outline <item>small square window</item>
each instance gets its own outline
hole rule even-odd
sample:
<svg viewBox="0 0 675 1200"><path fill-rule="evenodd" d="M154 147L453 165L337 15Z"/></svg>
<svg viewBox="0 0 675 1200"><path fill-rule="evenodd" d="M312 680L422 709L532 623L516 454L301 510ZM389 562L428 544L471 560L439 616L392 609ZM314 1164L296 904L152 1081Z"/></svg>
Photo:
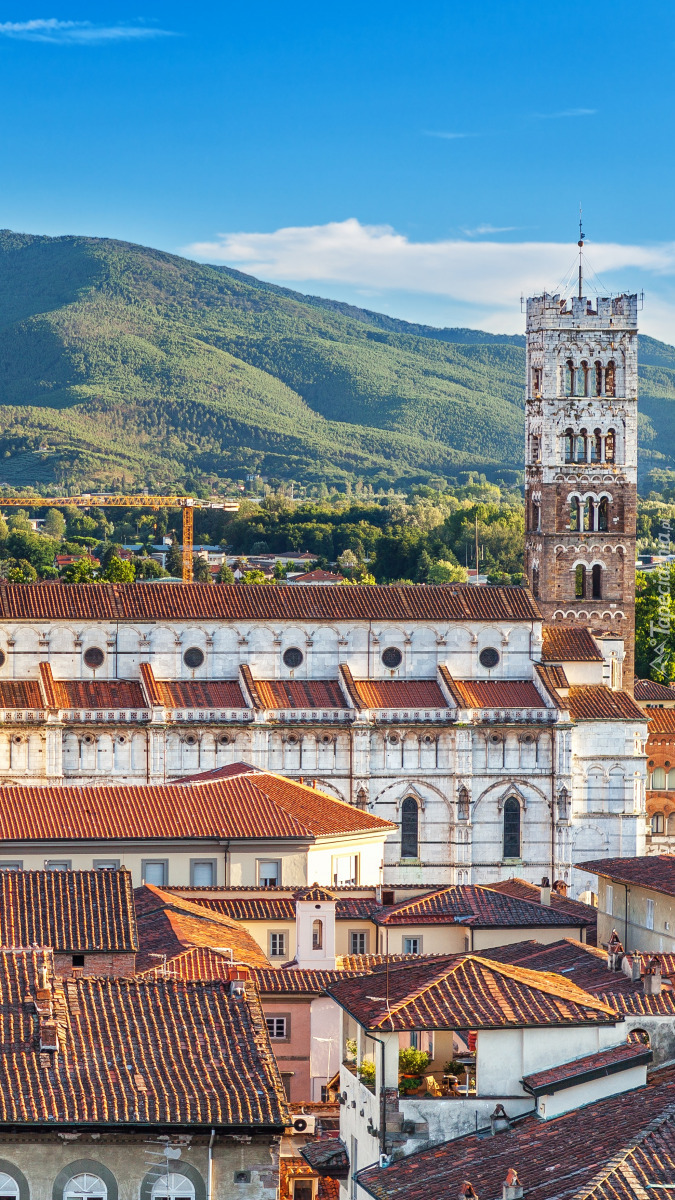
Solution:
<svg viewBox="0 0 675 1200"><path fill-rule="evenodd" d="M93 860L93 867L97 870L119 870L120 866L120 860L116 859L100 860Z"/></svg>
<svg viewBox="0 0 675 1200"><path fill-rule="evenodd" d="M314 1192L314 1185L312 1179L295 1179L293 1189L293 1200L313 1200Z"/></svg>
<svg viewBox="0 0 675 1200"><path fill-rule="evenodd" d="M22 861L0 861L0 870L17 871L23 870L23 865Z"/></svg>
<svg viewBox="0 0 675 1200"><path fill-rule="evenodd" d="M168 864L167 860L142 860L142 879L144 883L156 886L165 886L168 882Z"/></svg>
<svg viewBox="0 0 675 1200"><path fill-rule="evenodd" d="M85 964L85 958L84 954L73 954L72 959L72 966L75 968L83 968Z"/></svg>
<svg viewBox="0 0 675 1200"><path fill-rule="evenodd" d="M268 1032L271 1040L287 1040L289 1021L286 1016L267 1016L265 1019Z"/></svg>
<svg viewBox="0 0 675 1200"><path fill-rule="evenodd" d="M362 955L368 953L368 935L366 931L350 931L350 954L355 955Z"/></svg>
<svg viewBox="0 0 675 1200"><path fill-rule="evenodd" d="M216 882L216 862L212 859L204 860L191 860L191 884L197 887L210 886L214 886Z"/></svg>
<svg viewBox="0 0 675 1200"><path fill-rule="evenodd" d="M71 869L71 862L68 860L48 860L45 864L45 869L48 871L55 871L64 872Z"/></svg>
<svg viewBox="0 0 675 1200"><path fill-rule="evenodd" d="M247 1184L251 1182L251 1172L244 1170L234 1171L234 1182Z"/></svg>
<svg viewBox="0 0 675 1200"><path fill-rule="evenodd" d="M258 884L262 887L269 887L278 886L281 881L281 865L279 861L271 860L260 860L258 863Z"/></svg>
<svg viewBox="0 0 675 1200"><path fill-rule="evenodd" d="M286 957L286 932L274 932L270 934L270 957Z"/></svg>
<svg viewBox="0 0 675 1200"><path fill-rule="evenodd" d="M403 942L403 953L413 955L421 954L422 950L422 937L404 937Z"/></svg>

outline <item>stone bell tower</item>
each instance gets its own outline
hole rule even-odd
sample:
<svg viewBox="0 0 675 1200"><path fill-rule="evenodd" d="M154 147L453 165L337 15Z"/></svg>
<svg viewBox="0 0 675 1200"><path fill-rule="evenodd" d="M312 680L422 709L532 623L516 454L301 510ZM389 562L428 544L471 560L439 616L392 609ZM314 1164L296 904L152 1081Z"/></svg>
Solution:
<svg viewBox="0 0 675 1200"><path fill-rule="evenodd" d="M636 500L637 494L637 295L589 299L582 295L581 267L578 295L569 299L547 294L527 299L526 464L526 525L525 570L546 622L588 627L624 639L623 687L632 690L634 665Z"/></svg>

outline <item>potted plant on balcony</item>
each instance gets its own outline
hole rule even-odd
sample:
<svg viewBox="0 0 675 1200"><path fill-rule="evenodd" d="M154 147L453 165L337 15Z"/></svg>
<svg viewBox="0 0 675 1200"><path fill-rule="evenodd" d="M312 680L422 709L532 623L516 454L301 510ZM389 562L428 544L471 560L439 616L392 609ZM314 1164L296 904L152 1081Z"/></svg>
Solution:
<svg viewBox="0 0 675 1200"><path fill-rule="evenodd" d="M369 1060L364 1060L357 1066L357 1074L362 1083L367 1087L371 1088L375 1086L376 1067L374 1062Z"/></svg>
<svg viewBox="0 0 675 1200"><path fill-rule="evenodd" d="M410 1047L399 1051L399 1091L405 1094L417 1091L422 1086L422 1079L428 1068L430 1060L428 1053Z"/></svg>

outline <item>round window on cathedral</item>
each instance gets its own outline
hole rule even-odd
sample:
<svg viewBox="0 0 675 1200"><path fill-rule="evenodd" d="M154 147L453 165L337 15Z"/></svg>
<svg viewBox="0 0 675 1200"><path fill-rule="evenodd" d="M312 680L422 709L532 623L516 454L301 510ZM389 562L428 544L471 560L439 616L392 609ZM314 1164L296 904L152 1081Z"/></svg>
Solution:
<svg viewBox="0 0 675 1200"><path fill-rule="evenodd" d="M0 666L1 668L4 664L6 660L6 656L4 652L0 650Z"/></svg>
<svg viewBox="0 0 675 1200"><path fill-rule="evenodd" d="M220 745L229 745L233 739L227 734L223 734L218 739Z"/></svg>
<svg viewBox="0 0 675 1200"><path fill-rule="evenodd" d="M100 667L103 663L105 659L105 653L98 647L89 647L84 654L84 661L87 666L93 669Z"/></svg>
<svg viewBox="0 0 675 1200"><path fill-rule="evenodd" d="M479 661L482 666L488 669L495 667L500 662L500 654L494 647L487 647L480 652Z"/></svg>
<svg viewBox="0 0 675 1200"><path fill-rule="evenodd" d="M187 735L184 739L186 745L191 746L196 745L197 741L197 736L190 734L192 735Z"/></svg>
<svg viewBox="0 0 675 1200"><path fill-rule="evenodd" d="M204 652L198 647L190 647L185 652L183 656L183 660L186 666L191 669L199 668L204 663Z"/></svg>
<svg viewBox="0 0 675 1200"><path fill-rule="evenodd" d="M95 740L92 735L86 734L82 739L84 744L89 745L93 745Z"/></svg>
<svg viewBox="0 0 675 1200"><path fill-rule="evenodd" d="M402 653L397 647L387 647L383 652L381 656L383 664L388 668L393 669L399 667L402 661Z"/></svg>
<svg viewBox="0 0 675 1200"><path fill-rule="evenodd" d="M300 649L296 647L290 647L284 651L283 657L283 661L286 666L291 669L299 667L302 663L304 659L304 655Z"/></svg>

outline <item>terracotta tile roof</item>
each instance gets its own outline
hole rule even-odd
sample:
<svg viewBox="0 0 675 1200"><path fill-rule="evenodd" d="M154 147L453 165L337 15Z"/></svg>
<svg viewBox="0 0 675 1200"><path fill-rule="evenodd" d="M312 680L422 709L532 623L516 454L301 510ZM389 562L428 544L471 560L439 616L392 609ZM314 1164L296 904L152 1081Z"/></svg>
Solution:
<svg viewBox="0 0 675 1200"><path fill-rule="evenodd" d="M625 691L614 691L603 685L587 685L585 686L571 686L565 704L574 720L617 720L646 721L647 717L645 713Z"/></svg>
<svg viewBox="0 0 675 1200"><path fill-rule="evenodd" d="M675 702L675 689L658 682L651 680L642 680L636 679L634 682L634 691L635 699L639 701L666 701Z"/></svg>
<svg viewBox="0 0 675 1200"><path fill-rule="evenodd" d="M180 680L176 681L156 681L157 694L160 698L159 703L168 708L199 709L240 709L249 707L236 680Z"/></svg>
<svg viewBox="0 0 675 1200"><path fill-rule="evenodd" d="M346 1179L349 1171L349 1157L345 1144L338 1137L327 1137L307 1142L301 1149L301 1155L317 1174L330 1174L333 1179Z"/></svg>
<svg viewBox="0 0 675 1200"><path fill-rule="evenodd" d="M528 589L517 587L454 588L450 586L389 586L355 585L347 587L246 585L176 584L57 584L9 585L0 586L0 619L19 620L95 620L102 621L133 620L261 620L295 618L303 620L478 620L539 621L542 616Z"/></svg>
<svg viewBox="0 0 675 1200"><path fill-rule="evenodd" d="M0 708L7 709L23 709L40 710L45 708L45 703L37 680L1 680L0 685Z"/></svg>
<svg viewBox="0 0 675 1200"><path fill-rule="evenodd" d="M168 958L166 966L154 959L152 965L137 973L145 978L174 978L186 981L195 980L213 980L218 979L229 980L231 976L231 959L226 950L218 950L209 946L193 946Z"/></svg>
<svg viewBox="0 0 675 1200"><path fill-rule="evenodd" d="M534 941L523 942L482 951L482 955L490 960L514 964L536 971L560 973L623 1014L675 1016L675 991L664 988L658 996L644 995L642 982L632 982L623 971L608 971L606 951L568 938L544 946ZM664 960L666 974L671 963Z"/></svg>
<svg viewBox="0 0 675 1200"><path fill-rule="evenodd" d="M675 855L643 855L635 858L607 858L599 860L592 860L574 864L577 870L583 870L624 883L646 888L675 897Z"/></svg>
<svg viewBox="0 0 675 1200"><path fill-rule="evenodd" d="M567 689L569 685L564 669L561 665L535 664L535 669L540 678L547 688L555 691L555 689Z"/></svg>
<svg viewBox="0 0 675 1200"><path fill-rule="evenodd" d="M262 708L278 710L283 709L297 710L304 709L346 709L347 705L337 679L315 680L264 680L254 679L253 685Z"/></svg>
<svg viewBox="0 0 675 1200"><path fill-rule="evenodd" d="M300 1157L281 1155L279 1159L279 1187L278 1200L294 1200L294 1180L298 1178L316 1179L316 1174L305 1160ZM320 1178L317 1187L317 1200L339 1200L339 1184L337 1180L325 1178ZM305 1112L305 1105L301 1111Z"/></svg>
<svg viewBox="0 0 675 1200"><path fill-rule="evenodd" d="M356 680L352 679L352 698L359 709L448 709L448 704L436 680L422 679L412 679Z"/></svg>
<svg viewBox="0 0 675 1200"><path fill-rule="evenodd" d="M337 584L344 582L344 576L337 574L319 568L312 571L294 577L291 582L294 584L298 583L303 584L322 583Z"/></svg>
<svg viewBox="0 0 675 1200"><path fill-rule="evenodd" d="M542 660L546 663L585 662L593 661L602 663L603 657L596 643L589 630L583 627L574 628L556 624L543 626L543 643Z"/></svg>
<svg viewBox="0 0 675 1200"><path fill-rule="evenodd" d="M190 837L211 840L219 838L310 838L344 833L387 832L393 824L303 784L266 772L254 772L240 766L239 774L207 781L158 785L102 786L8 786L3 789L3 804L0 810L0 839L58 841L162 838L168 840Z"/></svg>
<svg viewBox="0 0 675 1200"><path fill-rule="evenodd" d="M308 901L332 902L336 900L336 896L329 890L314 882L313 884L299 889L295 892L294 896L295 900Z"/></svg>
<svg viewBox="0 0 675 1200"><path fill-rule="evenodd" d="M123 680L81 680L59 682L65 694L66 703L63 707L94 709L131 709L142 710L147 707L143 691L138 682Z"/></svg>
<svg viewBox="0 0 675 1200"><path fill-rule="evenodd" d="M531 680L486 680L482 681L458 680L452 677L452 686L458 705L462 708L518 709L527 708L546 709L546 703Z"/></svg>
<svg viewBox="0 0 675 1200"><path fill-rule="evenodd" d="M336 905L336 920L370 919L373 914L380 910L381 906L378 905L375 898L357 897L348 897L342 898L338 897Z"/></svg>
<svg viewBox="0 0 675 1200"><path fill-rule="evenodd" d="M0 870L0 945L7 947L45 946L66 953L103 951L135 953L138 943L130 872L125 870L41 871L14 871Z"/></svg>
<svg viewBox="0 0 675 1200"><path fill-rule="evenodd" d="M579 914L572 917L566 912L498 891L479 885L452 885L377 911L372 916L376 924L390 926L426 924L461 924L479 928L484 927L585 926L587 919Z"/></svg>
<svg viewBox="0 0 675 1200"><path fill-rule="evenodd" d="M359 1185L378 1200L455 1200L467 1179L481 1200L501 1200L502 1186L509 1169L516 1169L528 1200L580 1200L584 1197L608 1200L642 1200L652 1193L644 1184L675 1182L674 1148L675 1144L675 1073L672 1068L652 1073L646 1087L596 1101L547 1122L530 1113L514 1122L510 1130L488 1138L482 1133L460 1137L407 1157L384 1168L370 1167L358 1174Z"/></svg>
<svg viewBox="0 0 675 1200"><path fill-rule="evenodd" d="M293 994L302 995L321 995L333 983L344 977L343 970L301 969L294 966L280 969L254 970L253 975L261 995Z"/></svg>
<svg viewBox="0 0 675 1200"><path fill-rule="evenodd" d="M675 732L675 709L656 708L645 711L644 716L649 722L649 736L650 738L661 733L670 734Z"/></svg>
<svg viewBox="0 0 675 1200"><path fill-rule="evenodd" d="M597 937L597 910L592 906L566 896L562 896L552 890L551 895L550 907L560 912L566 913L572 918L583 917L586 922L586 943L595 946ZM493 884L487 885L490 890L535 903L540 903L541 888L520 878L512 878Z"/></svg>
<svg viewBox="0 0 675 1200"><path fill-rule="evenodd" d="M271 895L267 897L232 897L228 898L195 896L193 902L238 921L295 921L295 902L293 898Z"/></svg>
<svg viewBox="0 0 675 1200"><path fill-rule="evenodd" d="M233 961L261 967L267 966L269 961L252 936L237 921L166 892L152 885L144 885L134 891L139 948L137 967L141 972L157 965L157 954L166 955L169 960L191 946L226 949L232 952Z"/></svg>
<svg viewBox="0 0 675 1200"><path fill-rule="evenodd" d="M388 973L389 1005L372 997L373 975L346 978L330 987L329 993L368 1030L424 1030L497 1028L552 1025L613 1024L619 1019L613 1009L573 983L565 975L545 974L524 968L495 962L471 953L446 963L400 964Z"/></svg>
<svg viewBox="0 0 675 1200"><path fill-rule="evenodd" d="M553 1068L524 1076L522 1081L526 1090L535 1096L554 1093L587 1080L614 1073L635 1066L651 1062L653 1057L652 1051L646 1046L636 1042L629 1042L579 1058Z"/></svg>
<svg viewBox="0 0 675 1200"><path fill-rule="evenodd" d="M155 1125L277 1129L287 1124L287 1110L254 985L245 985L245 995L230 995L227 983L186 983L171 979L159 980L81 977L63 982L53 979L51 951L0 951L0 1034L3 1050L0 1060L0 1125ZM53 1054L40 1050L41 1017L27 997L37 997L41 972L46 968L48 988L41 988L40 1005L57 1027L59 1050Z"/></svg>

